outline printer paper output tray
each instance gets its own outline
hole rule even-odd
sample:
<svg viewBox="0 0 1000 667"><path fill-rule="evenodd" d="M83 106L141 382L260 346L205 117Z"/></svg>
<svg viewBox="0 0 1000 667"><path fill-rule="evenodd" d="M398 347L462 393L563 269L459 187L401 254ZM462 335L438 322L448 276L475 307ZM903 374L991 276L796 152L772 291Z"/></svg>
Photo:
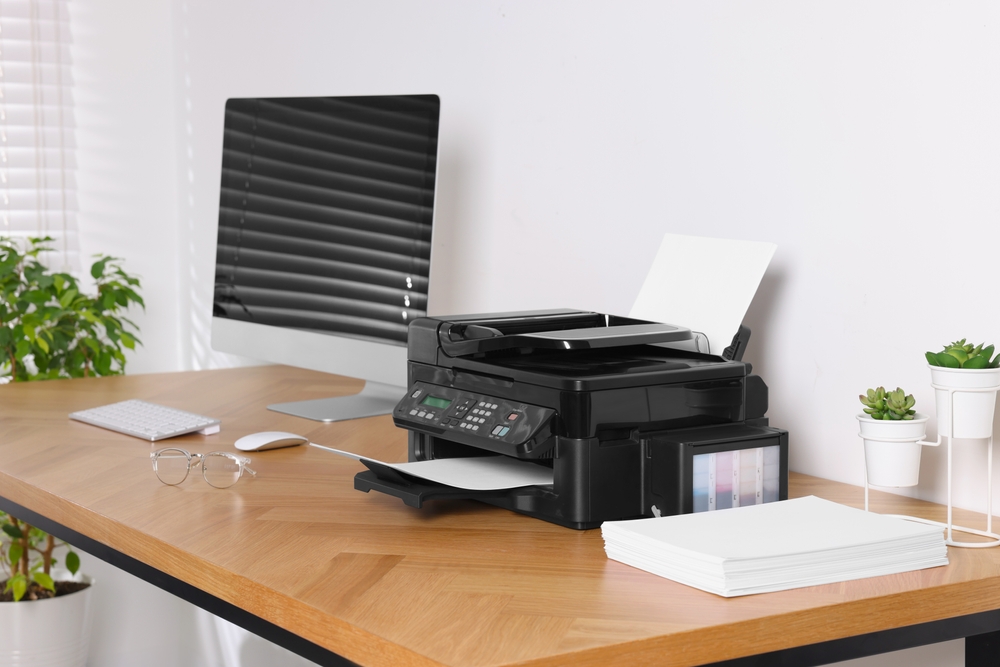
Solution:
<svg viewBox="0 0 1000 667"><path fill-rule="evenodd" d="M467 499L482 500L498 499L506 497L516 490L523 493L524 488L488 491L464 489L414 477L372 460L362 459L361 462L370 470L356 474L354 483L355 489L366 492L374 490L399 498L408 506L419 508L428 500L450 499L455 500Z"/></svg>

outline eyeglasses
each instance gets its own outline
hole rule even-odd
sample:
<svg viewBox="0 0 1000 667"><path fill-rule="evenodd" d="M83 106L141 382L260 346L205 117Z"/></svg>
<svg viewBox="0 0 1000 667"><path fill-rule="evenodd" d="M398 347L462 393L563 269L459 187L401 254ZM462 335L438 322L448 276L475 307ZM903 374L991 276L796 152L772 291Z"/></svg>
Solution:
<svg viewBox="0 0 1000 667"><path fill-rule="evenodd" d="M251 460L246 457L224 452L212 452L205 454L192 454L180 448L164 448L150 454L153 470L160 481L168 485L180 485L187 477L193 462L195 466L200 464L204 478L211 486L218 488L228 488L237 482L245 471L255 476L256 472L247 466Z"/></svg>

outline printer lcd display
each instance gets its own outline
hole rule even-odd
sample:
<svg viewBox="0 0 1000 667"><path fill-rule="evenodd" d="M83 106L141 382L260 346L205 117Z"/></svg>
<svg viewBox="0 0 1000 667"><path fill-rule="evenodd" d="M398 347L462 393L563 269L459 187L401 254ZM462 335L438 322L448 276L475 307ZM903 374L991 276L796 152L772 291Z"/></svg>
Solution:
<svg viewBox="0 0 1000 667"><path fill-rule="evenodd" d="M452 401L447 399L438 397L431 395L427 395L420 404L436 408L445 409L451 405Z"/></svg>

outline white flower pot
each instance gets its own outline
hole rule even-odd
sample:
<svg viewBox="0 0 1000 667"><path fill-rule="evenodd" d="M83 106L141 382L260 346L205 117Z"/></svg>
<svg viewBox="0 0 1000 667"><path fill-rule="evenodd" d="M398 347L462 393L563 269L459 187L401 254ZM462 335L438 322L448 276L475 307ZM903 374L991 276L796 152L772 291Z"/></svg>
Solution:
<svg viewBox="0 0 1000 667"><path fill-rule="evenodd" d="M884 487L903 487L914 486L918 484L921 452L922 446L917 442L924 439L927 416L917 413L912 420L876 420L865 414L857 414L865 449L866 474L869 484Z"/></svg>
<svg viewBox="0 0 1000 667"><path fill-rule="evenodd" d="M933 366L929 366L935 391L938 432L946 437L950 434L952 421L954 422L954 437L968 439L984 439L992 436L997 390L1000 386L1000 368L992 369L958 369ZM992 391L954 393L954 414L952 414L951 391L937 387L957 389L992 389Z"/></svg>
<svg viewBox="0 0 1000 667"><path fill-rule="evenodd" d="M85 589L68 595L40 600L12 602L0 602L0 667L85 667L90 634L93 582L91 578L85 576L77 579L92 584Z"/></svg>

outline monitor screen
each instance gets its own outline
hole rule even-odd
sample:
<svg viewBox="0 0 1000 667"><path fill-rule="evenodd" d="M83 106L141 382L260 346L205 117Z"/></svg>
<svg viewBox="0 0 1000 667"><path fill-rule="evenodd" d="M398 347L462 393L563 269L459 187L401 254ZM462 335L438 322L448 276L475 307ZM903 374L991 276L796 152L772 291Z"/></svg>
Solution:
<svg viewBox="0 0 1000 667"><path fill-rule="evenodd" d="M270 405L272 410L326 422L389 413L404 393L406 382L406 346L408 322L427 313L440 102L436 95L231 99L226 102L212 325L212 346L215 350L366 380L359 394Z"/></svg>
<svg viewBox="0 0 1000 667"><path fill-rule="evenodd" d="M426 314L438 137L439 99L433 95L397 96L231 99L226 103L213 317L275 327L405 345L409 320Z"/></svg>

